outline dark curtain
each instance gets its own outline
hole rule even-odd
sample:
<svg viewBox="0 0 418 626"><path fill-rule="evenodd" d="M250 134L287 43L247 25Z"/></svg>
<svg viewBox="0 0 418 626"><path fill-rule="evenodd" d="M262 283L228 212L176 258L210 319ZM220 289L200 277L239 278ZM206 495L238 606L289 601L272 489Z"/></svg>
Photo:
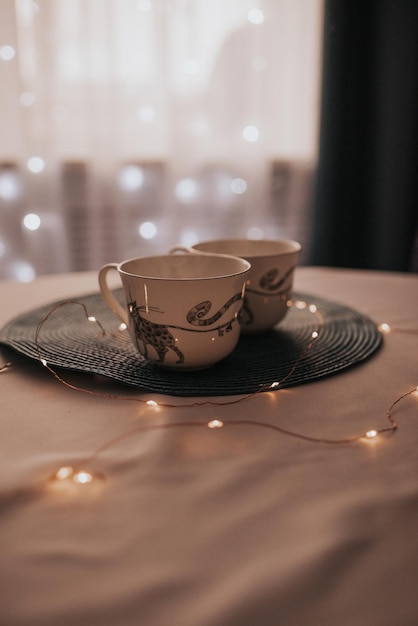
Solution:
<svg viewBox="0 0 418 626"><path fill-rule="evenodd" d="M418 0L325 0L322 92L318 164L313 203L312 243L309 261L314 265L408 271L418 271L415 249L418 219Z"/></svg>

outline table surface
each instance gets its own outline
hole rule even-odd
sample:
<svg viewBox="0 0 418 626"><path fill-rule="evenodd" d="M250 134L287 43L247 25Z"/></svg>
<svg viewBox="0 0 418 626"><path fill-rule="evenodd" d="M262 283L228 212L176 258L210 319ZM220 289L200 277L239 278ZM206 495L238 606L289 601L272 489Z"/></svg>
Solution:
<svg viewBox="0 0 418 626"><path fill-rule="evenodd" d="M105 379L76 373L64 374L62 382L40 364L1 347L1 364L12 363L1 372L0 451L0 625L14 626L326 626L415 626L418 622L418 392L410 393L418 384L418 276L407 274L301 267L296 272L295 289L345 304L392 328L379 351L366 362L329 378L294 388L259 394L250 398L218 397L215 405L197 406L193 398L171 397L129 390ZM71 298L98 290L95 272L40 277L31 283L1 282L0 326L24 312L61 298ZM322 443L321 438L338 441L388 426L387 409L398 399L391 412L398 425L397 432L368 439L363 436L351 443ZM87 484L53 478L61 466L90 472L94 479ZM312 438L306 441L261 425L268 424ZM206 428L209 420L222 420L224 428Z"/></svg>

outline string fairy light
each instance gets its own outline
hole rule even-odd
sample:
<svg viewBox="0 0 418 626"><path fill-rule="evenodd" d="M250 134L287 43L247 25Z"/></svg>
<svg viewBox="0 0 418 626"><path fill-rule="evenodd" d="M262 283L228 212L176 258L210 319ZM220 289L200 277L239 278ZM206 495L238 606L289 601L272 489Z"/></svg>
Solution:
<svg viewBox="0 0 418 626"><path fill-rule="evenodd" d="M89 465L95 462L98 456L106 450L140 432L161 430L176 429L185 427L192 428L207 428L211 430L248 426L266 429L311 443L321 443L331 445L340 444L350 444L356 442L375 439L379 434L388 433L393 433L399 428L392 415L393 409L400 401L418 391L418 387L414 387L395 400L387 410L386 415L390 425L379 429L371 429L362 434L340 439L333 439L311 436L289 430L275 424L247 419L239 419L226 423L218 418L205 421L186 420L164 424L153 424L136 426L108 440L100 446L89 456L84 461L84 465ZM58 481L69 479L81 485L89 484L94 480L104 480L104 474L93 473L89 470L81 469L76 469L71 466L62 466L55 473L52 479Z"/></svg>
<svg viewBox="0 0 418 626"><path fill-rule="evenodd" d="M76 300L66 300L54 306L38 324L35 333L35 342L40 362L63 384L75 390L89 394L111 399L126 400L142 403L152 407L175 408L184 408L208 406L225 406L240 403L262 392L277 389L292 376L300 362L311 349L314 344L315 340L319 338L320 332L324 324L324 319L317 306L304 300L290 300L286 301L288 307L294 306L298 310L308 310L317 319L317 327L311 334L311 338L304 349L289 370L287 374L278 381L261 385L256 391L244 395L235 399L230 399L222 401L206 400L181 405L164 402L158 402L154 400L145 400L141 398L93 391L67 382L53 369L41 355L40 334L42 328L52 314L59 308L71 304L75 304L81 306L88 321L96 323L100 329L102 336L107 335L104 327L96 317L89 314L86 306L83 302ZM399 401L415 392L417 387L400 396L389 408L385 414L390 423L389 427L378 429L370 429L363 434L344 439L332 440L322 438L310 437L291 431L283 429L279 430L285 434L313 441L332 443L345 443L365 438L374 438L379 434L396 430L398 426L392 417L392 410ZM401 332L403 329L393 329L388 323L382 323L377 327L382 333L395 332ZM418 332L413 329L405 332ZM249 421L257 425L262 423ZM214 423L218 420L213 420L209 423ZM119 330L123 330L120 326Z"/></svg>
<svg viewBox="0 0 418 626"><path fill-rule="evenodd" d="M167 408L215 406L225 406L240 403L262 392L269 391L276 389L291 377L300 362L311 349L315 340L319 337L319 333L324 324L323 317L315 305L310 305L306 302L297 300L295 304L297 309L305 309L309 308L310 312L317 318L317 328L311 333L311 338L286 375L280 381L276 381L260 385L258 389L235 399L230 399L223 401L208 400L200 401L182 405L165 402L157 402L154 400L146 400L136 397L110 393L98 392L75 385L65 380L59 375L42 355L42 351L40 343L40 338L41 330L52 314L62 307L72 304L81 306L87 321L95 323L99 326L101 336L105 336L106 332L103 326L95 316L89 314L86 306L83 302L76 300L66 300L55 305L49 311L38 323L35 332L35 345L40 363L61 383L74 390L91 395L110 399L125 400L145 404L149 406ZM292 301L288 299L287 304L288 307L292 306ZM119 326L120 331L124 330Z"/></svg>
<svg viewBox="0 0 418 626"><path fill-rule="evenodd" d="M53 481L61 481L70 480L76 484L85 485L89 484L95 480L104 478L102 474L94 473L90 471L83 469L77 469L72 466L68 465L60 467L52 476L51 479Z"/></svg>
<svg viewBox="0 0 418 626"><path fill-rule="evenodd" d="M208 428L213 429L217 428L221 428L224 426L224 422L220 420L216 419L212 419L214 420L210 420L207 424Z"/></svg>
<svg viewBox="0 0 418 626"><path fill-rule="evenodd" d="M378 324L378 330L382 333L387 334L392 333L403 334L401 333L413 335L414 334L418 334L418 329L408 329L404 328L394 327L389 324L385 322Z"/></svg>
<svg viewBox="0 0 418 626"><path fill-rule="evenodd" d="M84 459L82 466L62 465L47 479L48 483L53 482L70 481L74 484L84 486L105 478L103 474L86 469L96 461L98 456L109 448L134 435L144 431L191 427L217 430L225 428L248 426L266 429L291 437L311 443L335 445L340 444L348 444L375 439L381 434L393 434L399 427L393 416L394 409L403 400L412 395L418 395L417 385L394 400L386 412L387 427L371 428L360 434L337 439L308 435L287 429L279 425L252 419L236 419L226 423L220 419L200 420L185 420L161 424L137 425L110 439L103 443ZM317 306L304 300L288 300L287 307L293 306L298 310L307 310L316 318L317 324L306 345L285 376L274 382L261 385L256 391L231 399L217 401L213 400L195 401L191 403L177 404L150 399L146 400L137 396L129 396L113 393L99 392L75 385L62 378L42 355L41 340L41 332L44 325L58 308L72 304L82 307L87 321L97 325L101 336L106 336L106 330L97 318L89 313L85 304L77 300L66 300L55 305L38 323L35 333L35 343L39 361L59 382L72 390L107 399L138 402L152 408L180 408L226 406L244 402L263 392L278 390L292 375L301 361L311 349L320 335L324 320ZM379 331L385 334L395 332L407 332L418 334L416 330L395 329L385 322L378 326ZM13 368L13 363L9 361L0 367L0 373ZM13 492L28 496L30 489L21 489ZM43 485L36 485L32 491L38 491ZM119 327L119 331L122 332L126 329ZM2 494L0 501L6 496Z"/></svg>

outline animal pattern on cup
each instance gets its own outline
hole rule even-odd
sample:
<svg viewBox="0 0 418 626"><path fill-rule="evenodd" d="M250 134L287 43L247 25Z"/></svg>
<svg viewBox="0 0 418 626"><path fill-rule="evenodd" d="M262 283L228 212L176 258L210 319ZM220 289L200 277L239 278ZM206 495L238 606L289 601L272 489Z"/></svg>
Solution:
<svg viewBox="0 0 418 626"><path fill-rule="evenodd" d="M133 320L135 332L135 336L137 343L140 341L143 345L143 353L146 357L148 353L148 345L152 346L156 351L158 355L158 362L164 362L165 356L169 349L173 350L177 355L179 364L184 362L184 355L177 347L173 336L166 325L161 325L150 321L140 315L140 309L145 307L137 307L135 301L128 303L128 310Z"/></svg>
<svg viewBox="0 0 418 626"><path fill-rule="evenodd" d="M143 350L140 350L146 357L148 353L148 346L152 346L156 350L158 357L158 362L163 364L166 354L170 349L176 353L178 357L177 364L184 363L184 355L177 346L175 339L169 329L169 327L191 332L205 332L217 330L220 337L232 330L232 325L234 321L238 322L237 316L233 318L213 329L203 330L192 329L174 325L160 324L149 321L141 315L141 311L146 311L144 306L137 306L136 301L131 298L128 304L128 311L133 321L136 341L139 349L139 342L143 344ZM201 327L212 325L223 316L226 311L236 302L243 299L241 291L232 297L215 313L210 318L202 319L210 310L213 304L209 301L204 301L191 308L185 317L190 324ZM150 310L158 310L154 308Z"/></svg>
<svg viewBox="0 0 418 626"><path fill-rule="evenodd" d="M296 266L291 266L286 272L276 283L275 281L279 275L279 270L275 268L269 270L260 278L259 283L260 288L274 293L269 293L269 295L280 295L286 292L287 289L280 290L280 289L295 269ZM246 292L254 293L258 295L266 295L265 292L258 291L247 287Z"/></svg>
<svg viewBox="0 0 418 626"><path fill-rule="evenodd" d="M211 325L221 318L224 313L236 302L242 299L242 293L237 293L228 300L212 317L204 319L202 318L210 311L212 304L210 301L204 301L198 304L188 312L186 318L189 323L194 325L203 326Z"/></svg>
<svg viewBox="0 0 418 626"><path fill-rule="evenodd" d="M260 291L246 286L246 294L251 293L257 295L265 296L267 291L269 297L278 296L286 300L289 298L290 292L289 288L280 289L282 287L294 270L296 266L292 266L280 279L275 282L279 274L279 270L275 268L269 270L259 279L259 287L266 291ZM239 315L239 321L242 326L248 325L252 323L254 319L254 315L251 309L247 295L245 295L243 305Z"/></svg>

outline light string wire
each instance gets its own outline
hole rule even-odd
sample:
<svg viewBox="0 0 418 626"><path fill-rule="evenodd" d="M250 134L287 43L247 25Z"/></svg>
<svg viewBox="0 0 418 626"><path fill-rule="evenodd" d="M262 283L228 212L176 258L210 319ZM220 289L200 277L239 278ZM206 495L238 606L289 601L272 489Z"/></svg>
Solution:
<svg viewBox="0 0 418 626"><path fill-rule="evenodd" d="M222 401L208 400L184 404L176 404L146 400L136 397L92 391L69 383L60 377L54 369L42 358L39 338L41 330L50 315L66 304L73 303L81 306L88 321L97 323L103 335L107 333L97 318L89 315L86 305L82 301L70 300L58 304L41 320L36 329L35 342L39 358L43 365L63 384L75 390L106 398L138 402L152 406L157 406L165 408L188 408L208 406L226 406L241 403L265 391L279 390L283 383L289 379L296 370L299 364L312 348L324 325L324 318L316 305L302 300L287 300L288 307L293 306L298 310L307 310L316 318L317 324L307 344L288 371L280 380L262 385L252 393L246 394L236 399L230 399ZM332 439L321 437L310 436L284 428L274 424L252 420L236 420L228 422L228 426L241 425L250 425L274 430L285 435L313 443L338 444L352 443L365 438L375 438L378 434L392 433L399 427L392 415L392 411L397 402L416 391L415 387L395 401L387 410L386 417L389 422L389 426L378 429L371 429L362 434L344 438ZM188 425L210 427L214 427L213 422L219 422L216 427L225 426L225 423L218 420L213 420L209 422L184 421L170 424L142 426L136 427L113 438L98 448L89 458L93 459L102 451L114 445L121 440L142 430L154 430L158 428L169 428L175 425L184 426ZM388 324L380 324L380 332L388 332L392 330Z"/></svg>
<svg viewBox="0 0 418 626"><path fill-rule="evenodd" d="M392 326L387 323L382 323L378 325L378 330L383 333L387 334L388 333L392 333L403 334L414 335L414 334L418 335L418 329L409 329L397 327Z"/></svg>
<svg viewBox="0 0 418 626"><path fill-rule="evenodd" d="M312 331L310 339L301 353L294 362L287 374L277 381L260 385L258 389L248 394L244 394L236 399L230 399L223 401L208 400L200 401L184 404L179 404L164 402L157 402L150 400L144 400L141 398L116 394L94 391L72 384L64 379L53 369L42 355L40 341L40 334L43 327L53 313L62 307L71 304L75 304L81 306L88 321L97 323L101 331L102 336L107 335L104 327L96 317L89 314L86 306L83 302L75 300L67 300L57 304L41 319L37 325L35 333L35 345L39 360L44 367L62 384L74 390L91 395L109 399L123 400L145 404L153 406L157 405L164 408L188 408L208 406L226 406L240 403L262 392L276 390L286 381L292 376L300 362L311 349L315 341L319 336L320 331L324 324L324 320L322 315L316 305L307 303L300 300L295 301L294 305L300 310L308 308L309 312L317 318L317 327ZM291 306L292 302L288 300L288 306Z"/></svg>
<svg viewBox="0 0 418 626"><path fill-rule="evenodd" d="M100 445L77 466L61 466L47 481L65 480L69 479L78 484L86 484L97 478L104 479L104 474L80 469L80 467L93 463L101 453L122 441L141 432L188 427L196 427L213 429L225 427L251 426L271 430L287 436L308 442L334 445L339 444L349 444L366 439L372 439L383 433L392 434L399 428L392 414L397 404L418 391L418 386L406 392L393 401L386 411L386 416L389 426L369 430L359 435L336 439L312 436L290 430L272 423L246 419L238 419L226 423L217 419L207 421L185 420L169 423L136 426L119 434ZM66 300L55 305L38 323L35 332L35 343L39 361L56 380L72 390L107 399L138 402L152 407L175 408L186 408L210 406L228 406L246 401L262 392L277 390L291 377L302 360L312 348L324 325L324 319L317 306L302 300L289 300L287 304L301 310L307 309L316 319L317 323L306 345L289 370L280 380L262 385L255 391L241 396L239 398L220 401L211 400L197 401L185 404L177 404L144 399L133 396L93 391L66 381L47 361L42 355L40 335L43 327L49 319L59 308L72 304L82 307L86 320L98 324L102 337L107 334L105 328L97 318L89 313L85 304L78 300ZM395 329L384 323L378 326L380 333L399 332L418 334L418 330ZM33 493L34 489L29 487L15 490L12 494L27 497ZM13 367L13 363L9 361L0 368L1 373ZM11 493L0 495L0 502L10 500ZM40 484L34 490L39 490Z"/></svg>

